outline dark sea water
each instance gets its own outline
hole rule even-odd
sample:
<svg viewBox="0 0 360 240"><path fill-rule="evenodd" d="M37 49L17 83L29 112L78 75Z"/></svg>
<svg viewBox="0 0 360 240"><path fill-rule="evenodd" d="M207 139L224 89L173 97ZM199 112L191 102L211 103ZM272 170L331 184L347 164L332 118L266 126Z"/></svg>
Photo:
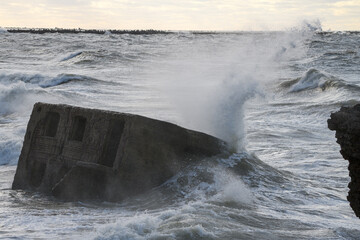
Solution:
<svg viewBox="0 0 360 240"><path fill-rule="evenodd" d="M349 180L346 161L341 157L334 133L327 129L327 118L342 106L352 105L360 102L360 32L315 32L300 28L285 32L248 32L197 34L189 32L180 32L169 34L136 35L126 34L40 34L0 32L0 239L360 239L360 220L356 218L346 199ZM229 157L205 159L199 163L189 166L158 188L120 203L78 202L66 203L38 193L10 190L28 121L34 103L39 102L60 103L138 114L175 123L188 128L206 132L228 141L236 152Z"/></svg>

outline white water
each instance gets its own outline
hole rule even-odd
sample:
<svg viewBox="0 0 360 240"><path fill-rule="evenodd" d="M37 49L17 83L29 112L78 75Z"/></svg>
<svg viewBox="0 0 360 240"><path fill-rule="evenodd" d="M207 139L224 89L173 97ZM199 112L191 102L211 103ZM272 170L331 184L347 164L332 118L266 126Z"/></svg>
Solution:
<svg viewBox="0 0 360 240"><path fill-rule="evenodd" d="M174 50L177 56L171 56L160 64L166 62L166 66L161 75L151 75L155 79L160 79L160 88L165 96L170 99L175 109L181 113L182 123L191 128L203 131L223 139L231 144L234 150L245 148L244 106L245 102L257 95L266 95L263 91L264 85L278 80L281 75L280 70L284 62L302 57L306 54L306 48L303 41L313 33L305 30L274 34L260 40L253 36L246 35L238 37L241 39L227 39L227 42L221 43L214 48L207 48L208 40L183 46L180 54Z"/></svg>

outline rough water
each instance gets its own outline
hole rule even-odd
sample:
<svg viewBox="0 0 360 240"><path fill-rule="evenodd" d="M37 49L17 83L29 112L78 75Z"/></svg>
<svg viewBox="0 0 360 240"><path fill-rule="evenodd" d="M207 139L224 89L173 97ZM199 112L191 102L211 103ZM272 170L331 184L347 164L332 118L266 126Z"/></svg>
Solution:
<svg viewBox="0 0 360 240"><path fill-rule="evenodd" d="M0 32L0 239L360 239L359 223L346 200L348 179L347 161L342 159L333 132L327 129L326 121L331 113L346 105L360 103L360 32L316 32L303 28L283 32L251 32L198 34L189 32L145 35L116 34L40 34ZM172 122L185 127L206 132L228 141L234 151L232 156L204 159L201 163L190 165L164 184L153 190L120 203L96 202L63 202L38 193L10 190L28 120L34 103L39 102L60 103L132 113Z"/></svg>

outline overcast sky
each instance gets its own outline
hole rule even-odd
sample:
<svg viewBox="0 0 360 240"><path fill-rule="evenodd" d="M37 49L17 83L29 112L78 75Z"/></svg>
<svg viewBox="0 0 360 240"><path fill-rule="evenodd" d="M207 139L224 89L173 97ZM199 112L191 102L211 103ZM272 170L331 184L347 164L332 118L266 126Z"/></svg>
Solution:
<svg viewBox="0 0 360 240"><path fill-rule="evenodd" d="M311 21L317 19L321 21L324 30L360 30L360 0L137 0L24 0L0 0L0 27L51 27L74 28L121 29L150 29L173 30L285 30L297 25L303 20Z"/></svg>

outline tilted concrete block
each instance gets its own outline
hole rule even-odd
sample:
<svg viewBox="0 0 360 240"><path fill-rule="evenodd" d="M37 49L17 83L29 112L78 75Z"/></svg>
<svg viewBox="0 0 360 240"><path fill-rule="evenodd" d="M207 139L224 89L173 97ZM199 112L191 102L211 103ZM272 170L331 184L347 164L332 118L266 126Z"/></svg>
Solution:
<svg viewBox="0 0 360 240"><path fill-rule="evenodd" d="M111 201L118 201L130 196L141 193L152 188L160 185L177 173L184 166L205 157L212 156L227 152L227 146L225 142L206 134L186 129L173 124L136 115L93 109L89 109L65 105L59 105L40 103L35 103L28 125L12 188L38 191L53 195L65 200L73 200L96 199Z"/></svg>

